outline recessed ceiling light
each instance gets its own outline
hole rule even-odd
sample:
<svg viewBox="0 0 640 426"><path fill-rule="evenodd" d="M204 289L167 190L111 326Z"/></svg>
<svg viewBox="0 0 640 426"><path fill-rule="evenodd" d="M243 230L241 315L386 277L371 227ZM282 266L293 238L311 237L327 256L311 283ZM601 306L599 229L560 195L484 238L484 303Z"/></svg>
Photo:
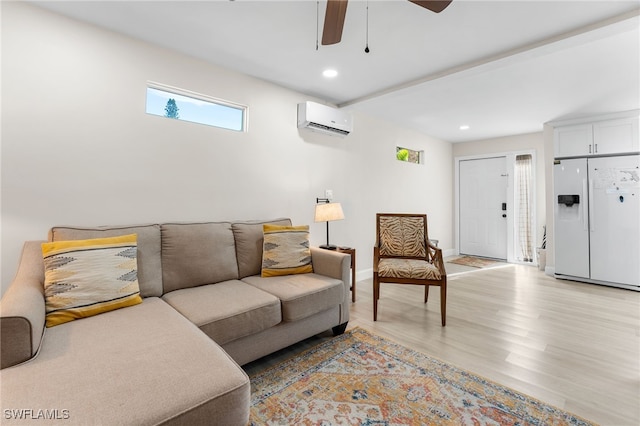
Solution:
<svg viewBox="0 0 640 426"><path fill-rule="evenodd" d="M468 125L460 125L459 128L461 130L467 130L471 127Z"/></svg>
<svg viewBox="0 0 640 426"><path fill-rule="evenodd" d="M323 71L323 76L327 78L333 78L337 76L338 74L338 72L334 69L327 69Z"/></svg>

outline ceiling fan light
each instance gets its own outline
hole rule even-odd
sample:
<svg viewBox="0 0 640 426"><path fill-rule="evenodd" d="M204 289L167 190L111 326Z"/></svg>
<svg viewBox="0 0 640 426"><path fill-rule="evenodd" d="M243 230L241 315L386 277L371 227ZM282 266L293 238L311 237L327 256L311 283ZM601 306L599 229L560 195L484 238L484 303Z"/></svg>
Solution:
<svg viewBox="0 0 640 426"><path fill-rule="evenodd" d="M470 128L470 126L465 124L459 126L459 129L464 131L465 130L471 129Z"/></svg>

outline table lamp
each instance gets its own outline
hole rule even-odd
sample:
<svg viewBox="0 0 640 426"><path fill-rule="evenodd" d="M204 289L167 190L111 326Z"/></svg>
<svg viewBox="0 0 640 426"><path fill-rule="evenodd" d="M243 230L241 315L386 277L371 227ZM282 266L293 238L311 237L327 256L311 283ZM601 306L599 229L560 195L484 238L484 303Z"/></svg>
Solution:
<svg viewBox="0 0 640 426"><path fill-rule="evenodd" d="M316 198L315 217L315 222L326 222L327 241L326 245L320 245L320 248L332 250L336 250L337 246L329 244L329 222L332 221L344 219L344 214L340 203L332 203L328 198Z"/></svg>

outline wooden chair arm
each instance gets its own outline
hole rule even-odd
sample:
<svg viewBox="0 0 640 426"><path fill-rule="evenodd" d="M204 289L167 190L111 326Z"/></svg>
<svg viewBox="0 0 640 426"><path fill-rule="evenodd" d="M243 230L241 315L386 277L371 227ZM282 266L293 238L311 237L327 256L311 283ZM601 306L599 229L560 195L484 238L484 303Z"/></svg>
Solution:
<svg viewBox="0 0 640 426"><path fill-rule="evenodd" d="M442 253L442 249L434 245L427 239L427 257L428 261L438 268L439 271L442 275L446 275L446 270L445 272L443 257Z"/></svg>
<svg viewBox="0 0 640 426"><path fill-rule="evenodd" d="M377 246L373 248L373 272L378 272L378 265L380 256L379 253L379 246L378 248Z"/></svg>

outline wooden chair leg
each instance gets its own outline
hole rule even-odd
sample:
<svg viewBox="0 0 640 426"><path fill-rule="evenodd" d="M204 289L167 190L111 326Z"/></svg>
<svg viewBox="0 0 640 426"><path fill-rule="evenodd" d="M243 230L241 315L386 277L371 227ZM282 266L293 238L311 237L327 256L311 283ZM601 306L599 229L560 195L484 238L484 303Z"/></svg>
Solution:
<svg viewBox="0 0 640 426"><path fill-rule="evenodd" d="M429 294L429 285L425 285L424 302L425 303L427 303Z"/></svg>
<svg viewBox="0 0 640 426"><path fill-rule="evenodd" d="M446 294L447 292L446 283L445 283L440 286L440 292L441 308L440 306L441 312L441 318L442 326L446 326Z"/></svg>
<svg viewBox="0 0 640 426"><path fill-rule="evenodd" d="M373 320L377 322L377 310L379 295L379 283L376 276L374 274L373 285Z"/></svg>

